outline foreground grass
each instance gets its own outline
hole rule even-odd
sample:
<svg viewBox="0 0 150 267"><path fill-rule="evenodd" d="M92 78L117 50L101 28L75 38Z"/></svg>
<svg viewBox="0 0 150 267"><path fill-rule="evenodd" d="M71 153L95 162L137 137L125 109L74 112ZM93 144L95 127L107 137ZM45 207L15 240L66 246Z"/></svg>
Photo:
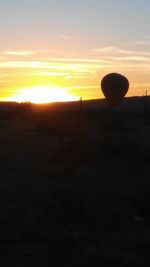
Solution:
<svg viewBox="0 0 150 267"><path fill-rule="evenodd" d="M48 113L23 113L0 121L1 130L0 137L0 146L1 150L0 163L1 172L0 187L1 192L0 197L0 222L1 252L0 256L1 266L92 266L150 266L149 252L150 242L150 204L149 189L150 185L149 178L149 148L150 144L149 133L150 129L149 118L142 114L106 113L87 113L81 118L79 114L71 113Z"/></svg>

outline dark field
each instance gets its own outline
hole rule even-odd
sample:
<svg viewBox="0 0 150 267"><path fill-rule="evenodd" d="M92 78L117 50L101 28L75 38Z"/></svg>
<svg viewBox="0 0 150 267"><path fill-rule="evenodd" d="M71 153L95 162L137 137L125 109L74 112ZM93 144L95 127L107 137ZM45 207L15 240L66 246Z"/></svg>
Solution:
<svg viewBox="0 0 150 267"><path fill-rule="evenodd" d="M11 266L17 267L28 266L63 266L68 267L125 266L150 266L150 171L149 167L150 157L150 113L138 112L104 111L86 112L81 115L77 112L60 112L36 109L33 111L27 104L12 111L0 111L0 239L0 267Z"/></svg>

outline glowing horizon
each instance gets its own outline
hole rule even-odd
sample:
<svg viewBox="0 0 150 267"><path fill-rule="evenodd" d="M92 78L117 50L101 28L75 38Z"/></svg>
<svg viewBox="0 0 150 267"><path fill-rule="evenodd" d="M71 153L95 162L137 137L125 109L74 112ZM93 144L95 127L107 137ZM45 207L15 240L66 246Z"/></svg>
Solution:
<svg viewBox="0 0 150 267"><path fill-rule="evenodd" d="M6 101L18 102L19 103L25 102L29 102L37 104L41 104L55 102L67 102L79 100L78 98L66 92L66 90L62 88L50 87L42 86L44 87L38 87L24 88L21 93L8 98L6 98Z"/></svg>
<svg viewBox="0 0 150 267"><path fill-rule="evenodd" d="M0 76L0 85L3 90L1 90L0 101L8 101L9 99L13 99L20 96L22 90L28 90L28 88L38 88L42 87L55 88L59 88L63 91L64 89L75 99L82 97L84 99L93 99L104 98L100 88L100 81L104 75L110 72L118 72L124 75L129 79L130 85L130 89L127 96L142 95L150 86L149 76L150 64L147 57L145 60L146 63L142 63L143 56L139 55L140 56L131 55L131 51L126 51L126 55L124 56L125 51L119 53L121 59L118 59L117 55L111 56L111 61L109 56L102 55L99 60L94 57L84 58L63 58L65 59L57 58L46 58L39 60L32 59L23 61L18 59L0 62L0 69L3 72ZM13 52L17 56L23 53L25 57L28 57L28 51L20 52ZM131 62L129 64L129 60L136 61L136 71L135 68L135 63ZM143 71L138 70L142 66ZM41 93L41 100L44 97ZM33 95L32 98L28 101L33 101ZM124 60L124 64L122 64L121 60ZM36 96L36 89L35 89L34 92ZM142 77L143 73L144 80Z"/></svg>

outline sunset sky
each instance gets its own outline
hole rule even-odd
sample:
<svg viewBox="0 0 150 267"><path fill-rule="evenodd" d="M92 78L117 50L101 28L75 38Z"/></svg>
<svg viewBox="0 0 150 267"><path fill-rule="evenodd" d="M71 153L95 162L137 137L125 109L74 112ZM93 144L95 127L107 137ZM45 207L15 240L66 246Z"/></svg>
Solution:
<svg viewBox="0 0 150 267"><path fill-rule="evenodd" d="M109 72L118 72L126 76L130 82L130 89L128 95L143 95L147 89L150 94L150 0L0 0L0 90L0 100L11 100L40 102L40 99L50 101L79 99L81 96L85 99L103 98L99 83L102 77Z"/></svg>

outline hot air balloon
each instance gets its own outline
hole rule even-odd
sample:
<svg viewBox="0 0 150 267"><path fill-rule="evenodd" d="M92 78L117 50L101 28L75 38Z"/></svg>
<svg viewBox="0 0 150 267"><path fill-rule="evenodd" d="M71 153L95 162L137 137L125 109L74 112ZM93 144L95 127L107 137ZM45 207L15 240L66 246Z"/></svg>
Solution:
<svg viewBox="0 0 150 267"><path fill-rule="evenodd" d="M123 99L127 92L129 88L129 82L127 78L120 74L116 73L110 73L103 77L102 81L101 82L101 88L104 95L111 108L115 108L120 102Z"/></svg>

